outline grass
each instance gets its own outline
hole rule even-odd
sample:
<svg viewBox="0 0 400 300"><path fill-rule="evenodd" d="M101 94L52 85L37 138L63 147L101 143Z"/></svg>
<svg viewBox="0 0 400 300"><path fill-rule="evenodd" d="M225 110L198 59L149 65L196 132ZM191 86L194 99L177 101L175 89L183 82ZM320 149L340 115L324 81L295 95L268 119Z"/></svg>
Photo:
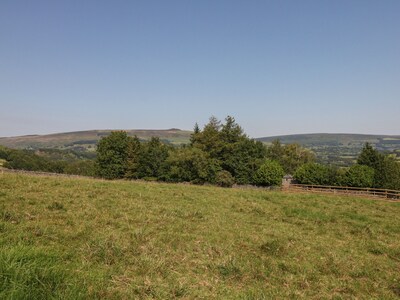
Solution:
<svg viewBox="0 0 400 300"><path fill-rule="evenodd" d="M100 180L40 177L0 173L0 299L219 299L269 299L273 298L334 299L362 298L395 299L400 298L400 203L396 203L348 197L295 194L257 190L224 189L212 187L136 182L109 182Z"/></svg>

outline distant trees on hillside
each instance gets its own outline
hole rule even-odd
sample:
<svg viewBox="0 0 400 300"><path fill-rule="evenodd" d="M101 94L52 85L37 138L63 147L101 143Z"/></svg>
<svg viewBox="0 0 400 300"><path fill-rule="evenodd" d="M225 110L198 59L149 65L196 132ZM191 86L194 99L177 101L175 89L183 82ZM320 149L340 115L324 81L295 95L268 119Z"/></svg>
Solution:
<svg viewBox="0 0 400 300"><path fill-rule="evenodd" d="M398 162L391 156L382 154L372 147L370 144L366 143L359 156L357 162L360 165L364 165L374 169L373 186L378 188L395 189L400 189L400 163Z"/></svg>
<svg viewBox="0 0 400 300"><path fill-rule="evenodd" d="M186 181L198 183L216 183L217 174L222 171L228 172L236 183L245 184L253 184L253 174L265 160L266 149L263 144L247 137L242 128L238 125L233 117L228 116L223 124L213 116L201 131L196 123L190 144L180 147L174 147L163 144L158 138L152 138L149 142L140 143L137 138L128 137L125 132L114 132L109 136L102 138L98 145L96 162L99 176L110 179L121 178L152 178L166 181L177 182Z"/></svg>
<svg viewBox="0 0 400 300"><path fill-rule="evenodd" d="M356 164L350 167L342 168L316 163L314 153L296 144L282 145L279 140L273 141L272 145L268 146L247 136L242 128L232 116L227 116L223 122L214 117L210 118L207 124L201 129L196 122L189 144L177 146L165 143L155 136L148 141L141 141L136 137L132 137L123 131L116 131L100 139L97 146L96 159L90 159L95 154L66 151L54 149L44 149L36 151L11 149L0 146L0 159L7 168L102 177L108 179L134 179L157 180L169 182L189 182L198 184L209 183L227 187L235 184L248 184L262 186L280 185L284 174L292 174L298 183L318 185L334 185L396 189L400 189L400 163L390 156L379 152L367 143L359 155Z"/></svg>
<svg viewBox="0 0 400 300"><path fill-rule="evenodd" d="M42 149L37 151L27 150L12 149L0 146L0 159L5 160L3 167L11 169L46 172L59 173L73 174L87 176L95 176L94 161L92 160L81 158L80 154L72 153L69 151L63 151L52 149Z"/></svg>
<svg viewBox="0 0 400 300"><path fill-rule="evenodd" d="M278 161L284 170L288 174L292 174L301 166L305 164L315 162L315 154L311 151L302 147L298 144L292 144L282 145L279 140L274 140L271 145L267 150L267 157L272 160Z"/></svg>
<svg viewBox="0 0 400 300"><path fill-rule="evenodd" d="M110 135L102 138L97 147L97 157L96 161L97 173L100 177L111 179L123 178L134 179L160 180L170 182L212 183L222 186L231 186L235 183L240 184L251 184L264 186L279 185L285 172L293 172L303 164L314 161L314 154L298 145L281 145L276 141L271 147L267 147L262 143L248 137L242 128L233 117L227 116L223 122L214 117L210 118L207 124L201 129L196 122L189 144L177 147L162 143L158 138L153 138L149 141L142 142L136 137L130 137L124 132L114 132Z"/></svg>
<svg viewBox="0 0 400 300"><path fill-rule="evenodd" d="M357 187L368 187L388 189L400 189L400 163L390 156L379 152L370 145L366 143L358 157L357 164L347 168L338 168L330 166L313 163L307 163L298 168L294 175L297 182L304 184L327 185L337 185Z"/></svg>

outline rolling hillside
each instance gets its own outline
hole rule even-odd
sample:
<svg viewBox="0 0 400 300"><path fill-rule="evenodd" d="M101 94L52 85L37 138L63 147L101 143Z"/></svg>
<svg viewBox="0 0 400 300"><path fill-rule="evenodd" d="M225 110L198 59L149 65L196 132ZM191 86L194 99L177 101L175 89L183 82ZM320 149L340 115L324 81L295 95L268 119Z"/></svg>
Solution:
<svg viewBox="0 0 400 300"><path fill-rule="evenodd" d="M101 137L109 135L114 130L92 130L88 131L84 131L61 133L45 135L35 135L12 137L6 137L0 138L0 145L12 148L23 149L53 148L60 149L87 150L94 150L96 144L100 139ZM174 144L178 144L187 143L189 140L191 132L178 129L169 129L165 130L126 130L131 137L135 135L141 139L146 140L152 137L158 137L165 142L168 142Z"/></svg>
<svg viewBox="0 0 400 300"><path fill-rule="evenodd" d="M84 178L59 178L0 173L0 299L398 299L400 295L400 203L330 195L296 194L260 189L227 189L205 186L127 181L107 181Z"/></svg>
<svg viewBox="0 0 400 300"><path fill-rule="evenodd" d="M282 144L297 143L305 147L313 150L316 154L319 160L326 163L334 163L340 165L347 165L352 163L360 152L364 144L368 142L369 143L378 150L395 154L399 157L400 155L400 135L395 136L383 135L348 134L338 134L317 133L313 134L308 134L288 135L258 138L258 140L268 144L274 140L279 139Z"/></svg>

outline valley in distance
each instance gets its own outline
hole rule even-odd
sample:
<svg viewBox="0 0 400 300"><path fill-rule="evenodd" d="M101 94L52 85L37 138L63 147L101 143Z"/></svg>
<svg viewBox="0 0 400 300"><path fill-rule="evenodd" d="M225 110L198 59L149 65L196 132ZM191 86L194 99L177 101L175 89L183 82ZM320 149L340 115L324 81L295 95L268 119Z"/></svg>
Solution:
<svg viewBox="0 0 400 300"><path fill-rule="evenodd" d="M400 161L400 135L387 135L328 133L314 133L310 134L297 134L254 138L266 144L270 144L275 140L279 140L283 144L296 143L313 151L316 155L318 162L340 166L348 166L354 163L363 146L368 143L379 151L395 156ZM28 149L32 150L47 149L72 150L78 152L95 152L97 142L103 137L109 135L113 130L90 130L86 131L82 131L59 133L43 135L30 135L0 138L0 145L16 149ZM152 137L158 137L162 142L177 145L189 143L192 131L171 128L163 130L151 130L147 129L125 130L129 136L136 136L142 141L148 140Z"/></svg>

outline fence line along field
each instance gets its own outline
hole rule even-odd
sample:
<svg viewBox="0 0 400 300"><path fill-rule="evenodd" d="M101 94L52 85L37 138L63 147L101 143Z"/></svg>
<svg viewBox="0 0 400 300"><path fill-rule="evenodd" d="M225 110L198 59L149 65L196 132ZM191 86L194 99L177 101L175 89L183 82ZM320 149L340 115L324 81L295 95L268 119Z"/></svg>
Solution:
<svg viewBox="0 0 400 300"><path fill-rule="evenodd" d="M287 191L297 192L302 192L313 193L311 192L320 193L330 193L355 196L358 195L364 197L371 197L377 199L385 199L391 201L400 201L400 191L396 190L383 189L373 188L365 188L342 186L328 186L318 185L296 184L290 184L283 187Z"/></svg>
<svg viewBox="0 0 400 300"><path fill-rule="evenodd" d="M157 183L110 181L81 178L63 178L4 173L0 177L0 299L99 299L264 299L279 298L328 299L353 298L398 299L400 295L400 203L374 200L348 196L286 193L253 189L227 189L212 187Z"/></svg>

